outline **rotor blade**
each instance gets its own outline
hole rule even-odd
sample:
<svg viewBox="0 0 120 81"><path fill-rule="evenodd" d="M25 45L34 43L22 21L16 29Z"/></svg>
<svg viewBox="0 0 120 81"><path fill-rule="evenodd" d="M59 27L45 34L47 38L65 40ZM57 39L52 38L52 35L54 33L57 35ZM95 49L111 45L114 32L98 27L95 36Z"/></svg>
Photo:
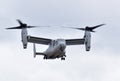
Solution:
<svg viewBox="0 0 120 81"><path fill-rule="evenodd" d="M19 26L17 27L5 28L8 29L21 29L21 27Z"/></svg>
<svg viewBox="0 0 120 81"><path fill-rule="evenodd" d="M81 30L85 30L85 28L73 28L76 29Z"/></svg>
<svg viewBox="0 0 120 81"><path fill-rule="evenodd" d="M39 26L27 26L27 28L32 28L37 27Z"/></svg>
<svg viewBox="0 0 120 81"><path fill-rule="evenodd" d="M84 28L73 28L76 29L84 31L87 29ZM96 32L92 30L91 30L91 32Z"/></svg>
<svg viewBox="0 0 120 81"><path fill-rule="evenodd" d="M93 27L89 27L93 30L106 24L101 24Z"/></svg>
<svg viewBox="0 0 120 81"><path fill-rule="evenodd" d="M49 26L27 26L27 28L31 28L38 27L51 27Z"/></svg>
<svg viewBox="0 0 120 81"><path fill-rule="evenodd" d="M85 31L85 28L72 28L75 29Z"/></svg>
<svg viewBox="0 0 120 81"><path fill-rule="evenodd" d="M51 27L49 26L37 26L40 27Z"/></svg>
<svg viewBox="0 0 120 81"><path fill-rule="evenodd" d="M22 21L18 19L17 20L20 25L23 25Z"/></svg>
<svg viewBox="0 0 120 81"><path fill-rule="evenodd" d="M85 30L85 28L81 28L75 27L66 27L62 26L62 27L67 28L76 29L81 30Z"/></svg>
<svg viewBox="0 0 120 81"><path fill-rule="evenodd" d="M6 28L7 29L22 29L22 27L20 26L16 26L18 27L14 27ZM25 28L30 28L41 27L50 27L48 26L28 26Z"/></svg>

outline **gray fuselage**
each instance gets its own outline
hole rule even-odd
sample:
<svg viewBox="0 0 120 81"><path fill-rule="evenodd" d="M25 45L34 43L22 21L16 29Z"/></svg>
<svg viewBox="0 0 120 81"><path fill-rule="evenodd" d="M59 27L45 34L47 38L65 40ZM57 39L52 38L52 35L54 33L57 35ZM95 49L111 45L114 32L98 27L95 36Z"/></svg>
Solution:
<svg viewBox="0 0 120 81"><path fill-rule="evenodd" d="M46 59L50 59L61 58L65 56L66 56L65 53L66 43L64 39L56 39L58 40L53 40L50 44L47 50L44 52L45 56L44 58Z"/></svg>

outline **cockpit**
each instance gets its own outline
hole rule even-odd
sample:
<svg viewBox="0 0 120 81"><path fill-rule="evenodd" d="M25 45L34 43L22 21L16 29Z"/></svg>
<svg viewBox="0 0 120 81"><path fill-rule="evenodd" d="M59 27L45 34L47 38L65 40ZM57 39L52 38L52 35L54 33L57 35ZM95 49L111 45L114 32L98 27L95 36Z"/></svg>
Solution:
<svg viewBox="0 0 120 81"><path fill-rule="evenodd" d="M56 45L62 44L66 45L66 43L64 39L58 39L56 40L52 40L52 43L51 41L50 46L53 46L51 47L58 46Z"/></svg>

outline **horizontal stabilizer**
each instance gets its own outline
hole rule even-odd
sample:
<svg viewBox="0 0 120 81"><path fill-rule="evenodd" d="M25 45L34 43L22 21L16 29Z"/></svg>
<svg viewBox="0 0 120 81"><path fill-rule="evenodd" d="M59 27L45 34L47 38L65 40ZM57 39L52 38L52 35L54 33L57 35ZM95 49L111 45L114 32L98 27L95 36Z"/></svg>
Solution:
<svg viewBox="0 0 120 81"><path fill-rule="evenodd" d="M42 53L36 52L36 55L44 55L46 54Z"/></svg>
<svg viewBox="0 0 120 81"><path fill-rule="evenodd" d="M36 52L36 47L34 42L33 45L33 49L34 53L34 57L35 59L36 55L44 55L45 57L45 54L43 53Z"/></svg>

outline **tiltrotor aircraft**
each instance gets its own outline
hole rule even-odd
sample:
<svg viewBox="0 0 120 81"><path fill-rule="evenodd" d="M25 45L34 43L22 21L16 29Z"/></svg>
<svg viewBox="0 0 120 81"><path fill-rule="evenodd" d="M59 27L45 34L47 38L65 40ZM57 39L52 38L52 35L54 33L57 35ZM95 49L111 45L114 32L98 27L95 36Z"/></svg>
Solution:
<svg viewBox="0 0 120 81"><path fill-rule="evenodd" d="M17 20L20 25L20 26L8 28L5 29L19 29L23 30L21 32L21 37L23 45L23 48L26 49L27 47L28 41L29 43L33 43L34 58L35 57L37 56L35 55L43 55L43 59L52 59L61 58L61 60L65 60L66 54L65 55L65 50L66 46L79 45L85 45L86 51L90 51L91 43L91 32L96 32L93 30L101 26L105 25L106 24L102 24L92 27L88 27L88 26L84 28L73 28L76 29L85 31L83 38L75 39L56 39L56 40L45 38L36 37L28 35L27 30L27 28L32 28L37 26L28 26L27 24L23 23L19 20ZM35 44L39 44L48 45L49 47L42 53L36 52L36 48Z"/></svg>

